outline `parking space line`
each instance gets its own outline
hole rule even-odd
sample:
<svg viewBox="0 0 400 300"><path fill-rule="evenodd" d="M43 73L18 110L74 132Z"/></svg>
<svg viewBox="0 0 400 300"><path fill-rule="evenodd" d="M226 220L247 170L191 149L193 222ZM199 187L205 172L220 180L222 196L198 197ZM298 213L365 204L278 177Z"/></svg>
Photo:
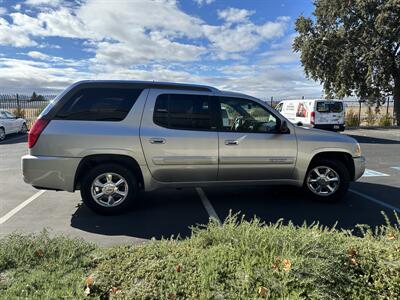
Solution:
<svg viewBox="0 0 400 300"><path fill-rule="evenodd" d="M365 171L363 175L361 176L364 177L374 177L387 176L391 176L389 175L384 173L369 169L365 169Z"/></svg>
<svg viewBox="0 0 400 300"><path fill-rule="evenodd" d="M391 168L396 170L399 171L400 171L400 167L398 166L394 166L396 167L391 167Z"/></svg>
<svg viewBox="0 0 400 300"><path fill-rule="evenodd" d="M215 219L219 224L223 224L222 223L216 212L214 208L205 194L202 188L197 187L196 190L202 202L210 217L211 218Z"/></svg>
<svg viewBox="0 0 400 300"><path fill-rule="evenodd" d="M400 208L394 206L384 202L375 198L357 191L352 189L349 189L349 191L372 202L373 202L385 207L398 213L400 213Z"/></svg>
<svg viewBox="0 0 400 300"><path fill-rule="evenodd" d="M35 194L20 204L5 215L4 216L0 218L0 225L4 223L8 220L19 211L36 199L44 193L46 192L45 190L41 190Z"/></svg>

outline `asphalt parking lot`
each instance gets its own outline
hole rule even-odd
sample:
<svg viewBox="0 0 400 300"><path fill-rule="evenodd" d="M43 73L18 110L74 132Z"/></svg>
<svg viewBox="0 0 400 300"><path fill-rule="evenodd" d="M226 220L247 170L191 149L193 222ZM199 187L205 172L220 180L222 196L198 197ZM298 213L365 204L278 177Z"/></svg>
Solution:
<svg viewBox="0 0 400 300"><path fill-rule="evenodd" d="M27 152L26 136L11 136L0 144L0 237L15 231L24 232L39 232L46 228L52 234L63 234L75 237L80 237L103 246L116 244L139 243L151 238L171 237L171 235L184 237L190 235L190 226L207 223L210 217L224 220L230 212L244 214L246 219L255 216L268 223L283 219L298 224L317 222L323 225L331 226L336 223L338 228L353 229L356 224L366 224L376 226L385 223L380 211L386 212L393 222L393 210L400 212L400 129L378 129L372 130L363 129L345 131L360 142L367 161L367 172L360 180L352 184L349 192L342 202L333 204L316 203L307 199L298 189L290 187L207 188L203 189L190 188L177 190L165 190L142 194L134 210L120 216L105 217L94 214L81 203L79 192L74 193L47 191L38 191L23 182L20 166L20 157Z"/></svg>

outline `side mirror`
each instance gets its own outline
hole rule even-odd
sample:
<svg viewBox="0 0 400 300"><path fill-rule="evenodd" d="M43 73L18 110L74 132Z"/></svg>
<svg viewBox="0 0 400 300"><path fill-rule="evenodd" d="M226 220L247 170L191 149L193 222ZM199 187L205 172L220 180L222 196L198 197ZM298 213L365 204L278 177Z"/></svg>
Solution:
<svg viewBox="0 0 400 300"><path fill-rule="evenodd" d="M287 123L285 120L281 122L279 130L280 133L284 133L285 134L290 132L290 131L287 125Z"/></svg>

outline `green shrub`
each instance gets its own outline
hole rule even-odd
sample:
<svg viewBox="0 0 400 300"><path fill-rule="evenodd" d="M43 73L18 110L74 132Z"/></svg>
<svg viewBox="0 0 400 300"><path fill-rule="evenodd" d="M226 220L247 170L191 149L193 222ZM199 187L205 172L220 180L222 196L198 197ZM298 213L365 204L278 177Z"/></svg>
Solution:
<svg viewBox="0 0 400 300"><path fill-rule="evenodd" d="M385 114L384 116L380 118L379 122L379 126L391 126L392 124L392 119L390 115L391 114Z"/></svg>
<svg viewBox="0 0 400 300"><path fill-rule="evenodd" d="M346 111L345 122L346 126L351 127L355 127L359 126L359 119L358 117L352 109Z"/></svg>
<svg viewBox="0 0 400 300"><path fill-rule="evenodd" d="M376 115L373 111L371 107L372 106L368 106L367 113L367 115L364 119L364 121L368 124L366 125L371 126L375 125L376 119Z"/></svg>
<svg viewBox="0 0 400 300"><path fill-rule="evenodd" d="M85 242L58 237L51 239L46 235L28 236L14 235L0 241L0 298L7 299L67 299L85 299L85 282L91 299L397 299L400 294L400 229L388 223L374 230L360 226L361 237L352 236L350 232L327 228L316 224L298 227L290 223L285 225L280 221L275 224L265 225L258 220L244 221L230 216L222 226L212 221L208 226L195 228L191 237L183 240L172 239L159 241L154 240L138 246L122 246L105 249L96 249Z"/></svg>

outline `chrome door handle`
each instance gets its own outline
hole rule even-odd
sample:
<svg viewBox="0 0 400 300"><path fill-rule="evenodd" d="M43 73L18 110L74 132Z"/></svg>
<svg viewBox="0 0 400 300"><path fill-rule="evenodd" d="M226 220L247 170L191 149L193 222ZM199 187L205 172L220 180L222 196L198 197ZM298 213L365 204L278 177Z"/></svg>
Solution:
<svg viewBox="0 0 400 300"><path fill-rule="evenodd" d="M225 145L237 145L240 143L236 140L225 140Z"/></svg>
<svg viewBox="0 0 400 300"><path fill-rule="evenodd" d="M163 138L150 138L149 141L152 144L165 144L166 140Z"/></svg>

